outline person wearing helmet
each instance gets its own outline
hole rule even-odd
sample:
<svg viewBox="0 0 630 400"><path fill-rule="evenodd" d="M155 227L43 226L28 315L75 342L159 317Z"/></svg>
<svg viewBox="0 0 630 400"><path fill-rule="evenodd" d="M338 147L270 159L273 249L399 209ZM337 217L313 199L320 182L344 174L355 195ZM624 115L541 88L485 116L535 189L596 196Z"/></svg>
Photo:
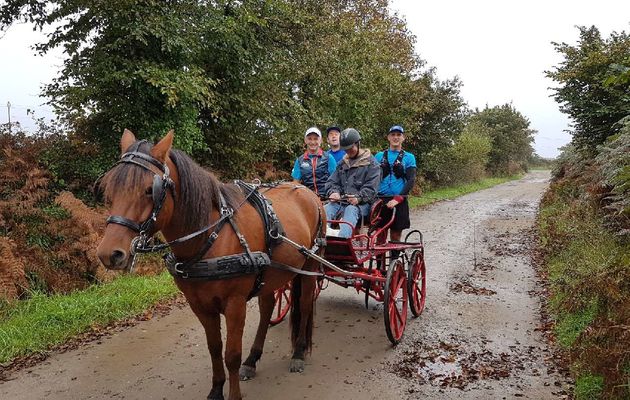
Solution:
<svg viewBox="0 0 630 400"><path fill-rule="evenodd" d="M293 169L291 174L295 181L300 183L312 190L322 198L326 198L326 191L325 186L330 176L335 170L337 164L333 156L327 151L323 151L321 147L322 141L322 136L320 131L317 127L312 127L307 129L304 135L304 139L306 150L304 154L298 157L295 161Z"/></svg>
<svg viewBox="0 0 630 400"><path fill-rule="evenodd" d="M382 222L391 220L391 210L395 208L396 212L395 218L390 228L390 239L393 241L399 241L402 235L402 231L410 227L409 210L407 196L414 185L417 170L415 156L412 154L403 150L402 145L405 139L403 126L395 125L388 130L387 138L389 145L388 149L380 152L375 155L376 160L378 161L382 170L382 179L379 189L379 196L383 196L383 200L387 206L381 212Z"/></svg>
<svg viewBox="0 0 630 400"><path fill-rule="evenodd" d="M327 235L345 238L351 237L355 226L361 217L369 215L371 205L377 194L381 176L381 168L369 150L360 147L361 135L356 129L348 128L341 132L340 139L340 147L347 152L338 164L336 169L326 185L326 192L330 202L325 207L328 220L335 219L338 213L342 213L342 220L350 224L340 224L340 230L327 229Z"/></svg>
<svg viewBox="0 0 630 400"><path fill-rule="evenodd" d="M327 141L330 147L329 153L336 159L334 160L338 163L342 159L346 152L341 148L340 143L340 137L341 129L337 126L331 126L326 129L327 135Z"/></svg>

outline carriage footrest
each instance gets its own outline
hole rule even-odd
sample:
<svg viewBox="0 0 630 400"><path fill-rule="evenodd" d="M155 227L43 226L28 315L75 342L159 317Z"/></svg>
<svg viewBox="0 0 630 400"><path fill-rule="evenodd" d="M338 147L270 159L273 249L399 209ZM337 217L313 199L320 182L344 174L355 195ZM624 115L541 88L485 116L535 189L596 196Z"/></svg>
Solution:
<svg viewBox="0 0 630 400"><path fill-rule="evenodd" d="M178 262L173 254L169 253L165 258L167 269L173 276L188 279L194 279L215 280L228 279L240 276L259 273L263 269L271 264L270 258L267 253L256 251L258 252L251 252L251 258L245 253L244 253L202 260L189 265L182 262Z"/></svg>

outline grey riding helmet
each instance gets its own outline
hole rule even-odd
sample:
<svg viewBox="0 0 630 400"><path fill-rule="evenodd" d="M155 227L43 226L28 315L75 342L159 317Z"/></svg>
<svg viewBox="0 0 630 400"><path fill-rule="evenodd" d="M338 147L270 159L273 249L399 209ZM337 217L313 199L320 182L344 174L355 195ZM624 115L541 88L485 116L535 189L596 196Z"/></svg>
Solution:
<svg viewBox="0 0 630 400"><path fill-rule="evenodd" d="M340 137L340 147L345 150L350 149L354 144L358 144L361 139L360 133L356 129L352 128L347 128L342 131Z"/></svg>

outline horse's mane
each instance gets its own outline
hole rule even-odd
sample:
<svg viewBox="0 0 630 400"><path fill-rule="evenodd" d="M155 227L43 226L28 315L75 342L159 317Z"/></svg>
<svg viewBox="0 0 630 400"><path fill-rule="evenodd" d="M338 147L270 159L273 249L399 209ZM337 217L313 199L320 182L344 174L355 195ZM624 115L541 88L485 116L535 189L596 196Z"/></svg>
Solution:
<svg viewBox="0 0 630 400"><path fill-rule="evenodd" d="M237 208L243 196L242 192L234 185L227 185L222 183L210 172L204 169L181 150L171 150L170 157L176 167L179 178L180 190L175 199L174 217L180 219L180 223L183 229L188 232L193 232L207 225L210 221L210 216L214 208L220 206L220 193L222 193L228 205L233 209ZM106 201L111 201L114 194L137 195L144 192L145 188L143 183L150 172L131 163L120 163L113 167L101 180L99 185ZM148 155L153 145L145 142L138 147L137 151Z"/></svg>
<svg viewBox="0 0 630 400"><path fill-rule="evenodd" d="M175 212L179 214L182 219L182 225L186 231L193 231L205 226L209 223L212 209L220 206L220 192L224 197L228 206L236 210L243 198L243 192L235 185L229 185L222 183L210 172L204 169L181 150L171 150L170 157L177 169L180 183L180 192L175 202Z"/></svg>

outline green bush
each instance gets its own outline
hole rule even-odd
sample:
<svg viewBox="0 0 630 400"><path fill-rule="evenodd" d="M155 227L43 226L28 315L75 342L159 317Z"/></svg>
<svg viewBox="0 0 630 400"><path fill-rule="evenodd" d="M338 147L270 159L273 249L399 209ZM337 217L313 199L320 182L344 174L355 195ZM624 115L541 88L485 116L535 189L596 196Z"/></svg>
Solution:
<svg viewBox="0 0 630 400"><path fill-rule="evenodd" d="M599 147L599 154L596 158L599 167L601 179L603 186L607 189L603 195L608 226L611 228L619 235L630 237L630 117L626 117L623 124L623 128L620 133L609 138L605 144Z"/></svg>
<svg viewBox="0 0 630 400"><path fill-rule="evenodd" d="M427 168L432 170L438 184L443 185L449 185L473 182L481 179L485 176L486 166L492 146L490 138L485 134L481 125L476 123L470 123L464 130L456 140L454 144L450 147L431 153L427 160Z"/></svg>

